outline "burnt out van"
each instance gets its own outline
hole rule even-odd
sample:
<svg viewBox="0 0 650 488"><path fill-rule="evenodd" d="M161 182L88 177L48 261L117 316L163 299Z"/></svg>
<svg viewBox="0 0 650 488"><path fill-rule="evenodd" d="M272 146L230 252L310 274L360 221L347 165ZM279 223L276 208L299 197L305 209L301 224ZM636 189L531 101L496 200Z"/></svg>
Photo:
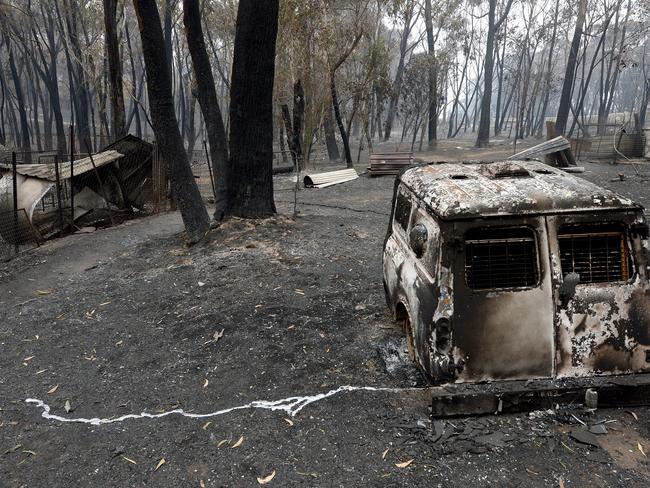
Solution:
<svg viewBox="0 0 650 488"><path fill-rule="evenodd" d="M383 273L387 302L397 321L403 325L410 354L432 383L575 377L650 372L650 305L648 228L642 207L610 191L540 162L511 161L481 164L441 164L417 166L404 171L396 180L390 223L383 251Z"/></svg>

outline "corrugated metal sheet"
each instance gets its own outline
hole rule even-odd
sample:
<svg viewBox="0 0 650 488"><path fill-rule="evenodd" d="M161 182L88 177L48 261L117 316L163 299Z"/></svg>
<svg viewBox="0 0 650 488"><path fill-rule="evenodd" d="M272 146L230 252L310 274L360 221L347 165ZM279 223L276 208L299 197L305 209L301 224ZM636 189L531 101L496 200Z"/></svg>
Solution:
<svg viewBox="0 0 650 488"><path fill-rule="evenodd" d="M92 161L94 161L96 167L98 168L111 163L125 156L116 150L109 150L94 154L92 160L88 157L74 161L74 175L77 176L93 170ZM21 164L17 166L17 172L22 175L38 178L50 181L56 181L56 174L54 164ZM59 164L59 172L61 180L70 178L70 162L65 162ZM11 167L3 164L4 169L11 170Z"/></svg>
<svg viewBox="0 0 650 488"><path fill-rule="evenodd" d="M337 184L353 180L358 178L358 175L355 169L345 169L347 170L342 170L320 173L313 174L305 176L304 181L305 186L308 187L323 188Z"/></svg>

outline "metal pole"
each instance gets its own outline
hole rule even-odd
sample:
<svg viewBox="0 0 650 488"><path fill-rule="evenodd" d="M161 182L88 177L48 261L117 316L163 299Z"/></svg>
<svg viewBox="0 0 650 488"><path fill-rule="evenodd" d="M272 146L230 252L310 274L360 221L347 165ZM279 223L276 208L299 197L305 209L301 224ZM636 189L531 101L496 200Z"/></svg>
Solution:
<svg viewBox="0 0 650 488"><path fill-rule="evenodd" d="M106 192L93 158L90 148L89 142L86 138L85 142L87 150L88 151L90 160L94 170L95 175L99 184L102 195L105 201L111 223L111 226L115 224Z"/></svg>
<svg viewBox="0 0 650 488"><path fill-rule="evenodd" d="M59 166L58 155L55 155L54 158L55 171L56 185L56 189L58 209L59 221L60 231L62 234L64 227L64 220L61 193L60 175Z"/></svg>
<svg viewBox="0 0 650 488"><path fill-rule="evenodd" d="M18 206L17 183L17 166L16 153L12 151L12 164L13 186L13 206L14 228L14 235L15 251L17 254L19 250L18 239Z"/></svg>
<svg viewBox="0 0 650 488"><path fill-rule="evenodd" d="M203 140L203 143L205 151L208 169L210 177L213 194L216 204L216 197L217 199L216 192L215 183L214 181L213 174L211 166L211 163L208 151L206 140Z"/></svg>
<svg viewBox="0 0 650 488"><path fill-rule="evenodd" d="M70 180L70 191L71 213L71 225L74 225L75 216L74 207L74 188L73 184L74 170L73 164L74 158L74 125L71 125L70 128Z"/></svg>

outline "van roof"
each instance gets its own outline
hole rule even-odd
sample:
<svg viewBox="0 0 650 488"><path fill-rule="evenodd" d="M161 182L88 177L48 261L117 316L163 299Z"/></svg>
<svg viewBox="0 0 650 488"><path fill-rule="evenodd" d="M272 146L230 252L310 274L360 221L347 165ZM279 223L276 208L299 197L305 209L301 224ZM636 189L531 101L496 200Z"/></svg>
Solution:
<svg viewBox="0 0 650 488"><path fill-rule="evenodd" d="M542 214L605 210L643 209L632 201L587 181L537 161L498 161L500 162L471 164L453 163L430 164L413 167L402 173L400 180L442 219L455 219L511 215Z"/></svg>

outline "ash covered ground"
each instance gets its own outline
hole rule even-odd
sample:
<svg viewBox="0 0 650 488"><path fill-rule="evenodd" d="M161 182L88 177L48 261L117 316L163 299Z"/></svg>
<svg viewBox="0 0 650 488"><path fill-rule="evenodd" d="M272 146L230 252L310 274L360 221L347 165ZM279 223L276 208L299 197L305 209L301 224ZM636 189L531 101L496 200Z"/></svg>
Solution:
<svg viewBox="0 0 650 488"><path fill-rule="evenodd" d="M648 486L650 479L650 409L601 410L589 415L576 406L556 413L540 412L430 422L425 399L412 390L426 385L408 359L405 343L386 308L382 288L381 255L393 185L392 178L366 178L321 190L304 190L298 193L298 219L292 220L292 182L284 176L275 180L279 217L258 222L234 220L212 232L206 241L190 249L183 246L180 217L173 213L128 222L116 227L55 241L0 266L0 485L9 487L36 486L257 486L275 473L267 486ZM174 415L159 418L138 418L99 425L67 423L41 417L42 409L25 401L28 397L43 400L60 418L116 418L145 411L154 414L180 408L189 413L208 413L260 401L323 393L344 385L398 389L343 392L306 405L294 418L284 410L242 409L205 419ZM625 194L648 206L649 165L640 167L639 177L632 166L586 163L584 177ZM576 435L583 423L607 434Z"/></svg>

